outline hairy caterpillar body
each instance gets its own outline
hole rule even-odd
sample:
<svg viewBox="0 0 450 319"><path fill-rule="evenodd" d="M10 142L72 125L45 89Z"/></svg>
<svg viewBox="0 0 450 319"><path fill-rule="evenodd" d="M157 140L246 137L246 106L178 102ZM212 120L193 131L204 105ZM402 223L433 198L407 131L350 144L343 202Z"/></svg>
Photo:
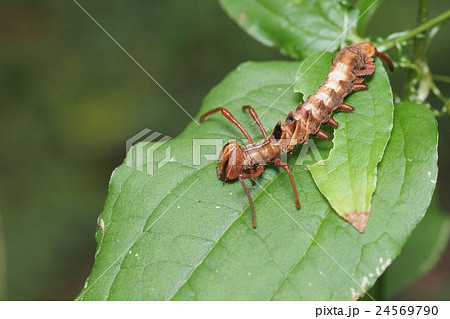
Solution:
<svg viewBox="0 0 450 319"><path fill-rule="evenodd" d="M275 126L271 134L268 136L254 110L251 106L244 106L243 109L247 109L263 133L264 139L258 142L254 143L249 134L235 118L225 109L221 107L212 110L200 117L200 123L210 114L219 111L242 131L249 143L246 147L235 142L231 142L225 145L220 155L217 170L218 178L225 180L239 179L249 199L253 216L253 227L256 227L256 219L252 200L243 179L250 178L254 184L254 178L258 177L264 170L264 165L270 162L277 166L281 166L289 175L296 199L297 209L300 209L300 204L295 183L288 165L280 160L281 155L291 152L297 144L303 144L312 134L326 140L329 136L319 128L322 124L328 124L337 129L338 123L331 118L334 111L339 111L353 112L353 107L343 103L344 98L354 91L367 90L367 85L363 83L366 76L371 76L375 72L374 54L386 60L392 70L394 65L385 55L377 51L371 43L364 42L347 46L342 49L334 59L328 75L323 85L318 88L314 95L309 96L304 104L299 104L295 111L290 112L283 123L279 121Z"/></svg>

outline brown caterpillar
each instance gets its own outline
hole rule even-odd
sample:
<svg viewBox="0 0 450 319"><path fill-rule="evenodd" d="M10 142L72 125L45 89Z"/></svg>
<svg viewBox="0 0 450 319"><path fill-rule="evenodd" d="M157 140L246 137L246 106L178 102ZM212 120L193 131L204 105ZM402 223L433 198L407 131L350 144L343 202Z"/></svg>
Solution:
<svg viewBox="0 0 450 319"><path fill-rule="evenodd" d="M281 166L289 175L296 199L296 207L300 210L300 204L295 183L288 165L280 160L281 155L291 152L295 145L304 143L311 134L326 140L330 137L319 128L323 124L328 124L334 128L338 128L338 124L332 117L333 112L339 110L352 113L354 108L342 102L344 98L354 91L367 90L367 85L363 84L365 76L369 76L374 73L375 67L373 56L377 55L386 60L391 70L393 70L393 63L388 57L377 51L371 43L365 42L344 47L334 59L328 75L323 85L318 88L314 95L309 96L305 104L299 104L295 111L289 113L283 124L279 121L273 130L272 134L268 136L261 123L254 109L250 106L244 106L243 110L247 109L252 117L259 127L264 137L261 141L254 143L249 134L226 108L218 107L208 112L200 117L200 122L204 121L207 116L215 112L219 111L239 128L250 143L246 147L235 142L226 143L219 157L217 171L218 177L226 181L238 178L247 194L252 211L253 227L256 228L256 217L253 202L243 179L250 178L254 186L254 178L258 177L264 170L264 165L270 162L277 166Z"/></svg>

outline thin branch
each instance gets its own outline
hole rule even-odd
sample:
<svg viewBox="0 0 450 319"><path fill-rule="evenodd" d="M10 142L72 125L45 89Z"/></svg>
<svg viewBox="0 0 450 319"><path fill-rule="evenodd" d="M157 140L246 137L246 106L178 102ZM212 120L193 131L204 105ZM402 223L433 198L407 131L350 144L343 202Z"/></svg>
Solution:
<svg viewBox="0 0 450 319"><path fill-rule="evenodd" d="M435 81L440 82L450 83L450 76L444 75L433 74L432 76Z"/></svg>
<svg viewBox="0 0 450 319"><path fill-rule="evenodd" d="M413 96L417 95L416 85L419 82L420 72L410 69L408 75L404 93L404 100L411 100ZM419 36L414 37L413 49L412 58L412 63L419 66L422 66L423 58L422 60L423 55L425 40L425 31ZM428 14L428 0L420 0L419 9L417 20L417 25L420 26L426 22Z"/></svg>
<svg viewBox="0 0 450 319"><path fill-rule="evenodd" d="M419 34L445 21L446 20L450 19L450 9L442 14L432 19L413 29L409 31L400 33L397 37L393 37L389 38L389 37L383 42L377 45L378 51L386 51L394 47L398 44L411 39L415 37Z"/></svg>

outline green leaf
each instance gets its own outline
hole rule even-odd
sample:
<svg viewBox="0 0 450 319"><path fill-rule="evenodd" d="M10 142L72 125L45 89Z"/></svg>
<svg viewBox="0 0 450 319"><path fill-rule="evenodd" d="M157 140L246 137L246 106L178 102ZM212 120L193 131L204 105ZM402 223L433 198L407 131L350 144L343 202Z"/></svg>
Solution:
<svg viewBox="0 0 450 319"><path fill-rule="evenodd" d="M241 138L241 132L219 114L212 116L199 126L192 122L183 133L155 150L152 165L161 162L170 146L172 160L150 175L124 164L115 170L111 178L108 197L98 223L105 226L97 231L98 252L93 269L78 300L223 300L312 299L349 300L371 286L399 251L428 206L434 186L429 179L435 179L437 170L437 129L433 113L421 106L400 106L396 110L396 119L391 139L379 168L378 186L373 199L373 215L364 234L360 234L334 212L317 188L305 164L316 162L314 154L301 165L295 165L301 146L288 160L298 185L302 209L296 211L294 197L286 172L269 166L257 181L260 186L250 187L258 219L258 229L251 228L251 214L247 198L239 182L222 185L215 172L216 161L202 160L199 166L193 165L193 143L201 138ZM294 82L298 63L292 62L243 63L205 97L200 114L220 105L228 108L253 136L261 135L246 112L242 112L241 105L252 104L260 115ZM289 90L261 118L267 130L297 105L301 95ZM325 157L331 147L331 143L317 141L317 148ZM202 155L213 153L211 147L202 147ZM139 143L134 149L159 145ZM314 68L306 76L314 74Z"/></svg>
<svg viewBox="0 0 450 319"><path fill-rule="evenodd" d="M376 167L381 160L392 129L393 105L393 98L392 93L387 75L380 61L376 61L376 72L367 82L369 91L353 93L344 101L355 108L355 112L351 114L338 113L334 117L339 124L339 128L334 131L333 146L328 158L309 167L316 184L338 214L345 218L359 230L363 232L369 217L372 196L376 186ZM329 71L334 54L329 53L321 55L317 54L308 58L301 64L297 74L299 78L295 85L295 90L306 96L314 93L319 85L322 85ZM307 71L313 64L315 68L313 72ZM310 76L301 76L307 73L315 73Z"/></svg>
<svg viewBox="0 0 450 319"><path fill-rule="evenodd" d="M389 299L428 272L438 263L450 237L450 215L439 208L437 199L434 199L422 221L418 225L406 243L400 255L388 269L384 275L382 287L374 287L375 290L383 289L382 295Z"/></svg>
<svg viewBox="0 0 450 319"><path fill-rule="evenodd" d="M241 27L257 40L268 46L277 47L284 53L294 58L303 58L317 51L335 51L346 37L352 37L353 30L349 30L345 35L341 37L344 31L351 25L356 27L357 11L351 6L342 5L339 1L331 0L220 0L221 5L230 17Z"/></svg>

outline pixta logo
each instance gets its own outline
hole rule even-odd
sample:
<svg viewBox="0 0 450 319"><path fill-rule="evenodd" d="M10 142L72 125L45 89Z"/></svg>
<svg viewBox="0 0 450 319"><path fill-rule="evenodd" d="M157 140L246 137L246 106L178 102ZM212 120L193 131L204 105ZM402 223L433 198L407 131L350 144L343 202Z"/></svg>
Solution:
<svg viewBox="0 0 450 319"><path fill-rule="evenodd" d="M173 160L170 146L164 145L172 138L168 136L162 136L162 134L158 132L153 132L149 129L146 128L126 141L126 154L127 152L126 163L127 166L150 175L154 174L155 170L161 169L164 165ZM164 154L155 159L155 154L156 150L165 150Z"/></svg>

